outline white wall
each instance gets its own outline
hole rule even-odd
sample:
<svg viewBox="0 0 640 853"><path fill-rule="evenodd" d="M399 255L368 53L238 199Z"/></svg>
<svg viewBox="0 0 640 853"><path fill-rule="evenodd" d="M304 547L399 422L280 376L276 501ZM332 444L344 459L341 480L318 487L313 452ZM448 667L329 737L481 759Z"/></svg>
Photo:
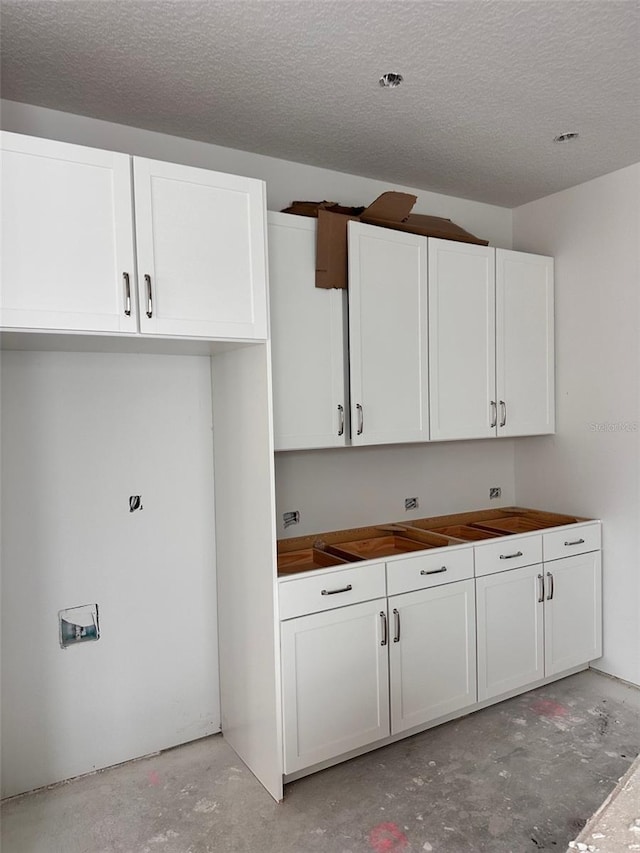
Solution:
<svg viewBox="0 0 640 853"><path fill-rule="evenodd" d="M463 511L489 506L489 487L502 487L502 498L491 500L491 508L513 504L515 499L514 474L514 441L504 439L488 439L481 441L466 441L413 445L397 445L314 451L289 451L276 454L277 512L278 538L293 537L321 531L418 518ZM284 530L282 514L294 510L300 510L300 523ZM403 500L408 497L419 497L419 510L405 511Z"/></svg>
<svg viewBox="0 0 640 853"><path fill-rule="evenodd" d="M515 480L517 501L603 519L604 657L596 666L623 679L640 684L640 239L640 163L514 210L514 248L556 256L556 323L557 435L540 440L522 439L515 444Z"/></svg>
<svg viewBox="0 0 640 853"><path fill-rule="evenodd" d="M216 732L220 725L215 614L215 578L211 385L210 358L120 354L6 352L2 354L2 794L14 794ZM102 635L98 641L62 650L58 642L58 610L92 602L99 604ZM142 494L144 510L129 513L129 495Z"/></svg>
<svg viewBox="0 0 640 853"><path fill-rule="evenodd" d="M262 179L267 182L267 208L280 211L295 199L310 200L328 199L350 205L367 205L383 192L392 189L409 192L419 197L413 211L449 218L465 229L501 248L510 248L512 216L509 209L402 186L314 167L247 152L194 141L10 101L1 101L0 105L2 129L11 131L164 160Z"/></svg>

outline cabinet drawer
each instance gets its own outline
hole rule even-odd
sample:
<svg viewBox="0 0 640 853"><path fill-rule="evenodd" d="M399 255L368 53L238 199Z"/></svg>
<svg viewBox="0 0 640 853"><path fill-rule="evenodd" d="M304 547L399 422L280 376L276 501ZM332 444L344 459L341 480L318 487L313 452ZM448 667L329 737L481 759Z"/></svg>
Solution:
<svg viewBox="0 0 640 853"><path fill-rule="evenodd" d="M386 591L384 562L338 571L327 571L312 577L300 578L280 582L279 589L280 619L284 620L303 615L327 610L380 597L385 597Z"/></svg>
<svg viewBox="0 0 640 853"><path fill-rule="evenodd" d="M543 534L543 555L545 562L573 555L601 549L601 528L599 523L569 526L556 531Z"/></svg>
<svg viewBox="0 0 640 853"><path fill-rule="evenodd" d="M473 578L473 548L456 549L449 547L438 552L394 561L387 563L387 582L389 595L395 595L415 590L424 589L456 581Z"/></svg>
<svg viewBox="0 0 640 853"><path fill-rule="evenodd" d="M522 537L505 537L496 542L475 546L475 575L478 577L542 562L542 535Z"/></svg>

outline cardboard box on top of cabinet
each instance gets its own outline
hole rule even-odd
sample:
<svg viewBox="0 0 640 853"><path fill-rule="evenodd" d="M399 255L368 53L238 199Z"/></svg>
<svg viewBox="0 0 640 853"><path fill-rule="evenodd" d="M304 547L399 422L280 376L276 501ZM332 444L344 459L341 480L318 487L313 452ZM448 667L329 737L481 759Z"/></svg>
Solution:
<svg viewBox="0 0 640 853"><path fill-rule="evenodd" d="M346 207L330 201L317 202L295 201L282 212L318 218L316 254L316 287L346 289L348 284L347 223L351 220L416 234L488 246L488 241L477 238L448 219L420 214L412 214L411 211L417 200L415 195L390 191L382 194L368 207Z"/></svg>

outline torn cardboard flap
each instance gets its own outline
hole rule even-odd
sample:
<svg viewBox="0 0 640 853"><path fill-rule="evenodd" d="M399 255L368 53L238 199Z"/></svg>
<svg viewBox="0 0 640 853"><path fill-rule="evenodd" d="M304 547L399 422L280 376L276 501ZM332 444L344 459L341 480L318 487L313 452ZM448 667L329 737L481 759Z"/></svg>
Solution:
<svg viewBox="0 0 640 853"><path fill-rule="evenodd" d="M372 204L365 208L360 217L363 222L368 222L372 220L384 221L401 223L405 221L409 215L417 200L417 196L393 191L389 191L380 195Z"/></svg>
<svg viewBox="0 0 640 853"><path fill-rule="evenodd" d="M489 241L481 240L463 229L450 220L445 218L421 214L410 213L417 200L415 195L390 191L384 193L365 209L359 217L361 222L420 235L471 243L487 246Z"/></svg>
<svg viewBox="0 0 640 853"><path fill-rule="evenodd" d="M348 234L347 223L353 219L364 223L421 235L488 246L488 241L481 240L445 218L410 213L418 198L414 195L392 191L388 191L380 195L372 204L365 208L345 207L333 202L295 202L282 212L318 217L316 244L316 287L326 289L348 289Z"/></svg>
<svg viewBox="0 0 640 853"><path fill-rule="evenodd" d="M315 286L319 288L332 289L346 289L348 280L348 222L354 220L358 221L358 217L319 210L316 240L316 273Z"/></svg>

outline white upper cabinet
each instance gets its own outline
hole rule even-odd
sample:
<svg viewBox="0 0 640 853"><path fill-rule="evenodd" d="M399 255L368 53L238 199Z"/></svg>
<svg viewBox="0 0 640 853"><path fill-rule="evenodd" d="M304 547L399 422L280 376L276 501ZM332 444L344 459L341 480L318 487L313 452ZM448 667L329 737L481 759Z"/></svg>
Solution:
<svg viewBox="0 0 640 853"><path fill-rule="evenodd" d="M431 440L441 440L554 433L554 305L553 258L429 238L429 335Z"/></svg>
<svg viewBox="0 0 640 853"><path fill-rule="evenodd" d="M496 249L496 320L498 435L510 436L552 433L555 427L554 384L554 282L552 258L519 252Z"/></svg>
<svg viewBox="0 0 640 853"><path fill-rule="evenodd" d="M135 157L133 162L136 212L136 230L141 332L184 337L259 339L267 337L266 274L264 207L264 185L262 181Z"/></svg>
<svg viewBox="0 0 640 853"><path fill-rule="evenodd" d="M349 221L349 324L351 399L351 441L355 445L426 441L429 437L427 358L427 242L424 237Z"/></svg>
<svg viewBox="0 0 640 853"><path fill-rule="evenodd" d="M2 258L1 325L6 328L41 329L104 332L136 332L137 325L130 158L126 155L4 132L2 136Z"/></svg>
<svg viewBox="0 0 640 853"><path fill-rule="evenodd" d="M429 362L431 439L473 439L495 435L496 410L495 397L495 249L483 246L429 238Z"/></svg>
<svg viewBox="0 0 640 853"><path fill-rule="evenodd" d="M267 339L265 216L264 184L260 181L138 158L127 155L8 133L2 134L2 324L4 328L55 331L134 333L190 338L227 339ZM137 250L134 254L134 218Z"/></svg>
<svg viewBox="0 0 640 853"><path fill-rule="evenodd" d="M348 432L348 410L345 375L346 341L346 291L334 289L330 290L315 288L316 220L282 213L268 213L268 239L273 379L274 429L275 450L284 450L344 446Z"/></svg>

